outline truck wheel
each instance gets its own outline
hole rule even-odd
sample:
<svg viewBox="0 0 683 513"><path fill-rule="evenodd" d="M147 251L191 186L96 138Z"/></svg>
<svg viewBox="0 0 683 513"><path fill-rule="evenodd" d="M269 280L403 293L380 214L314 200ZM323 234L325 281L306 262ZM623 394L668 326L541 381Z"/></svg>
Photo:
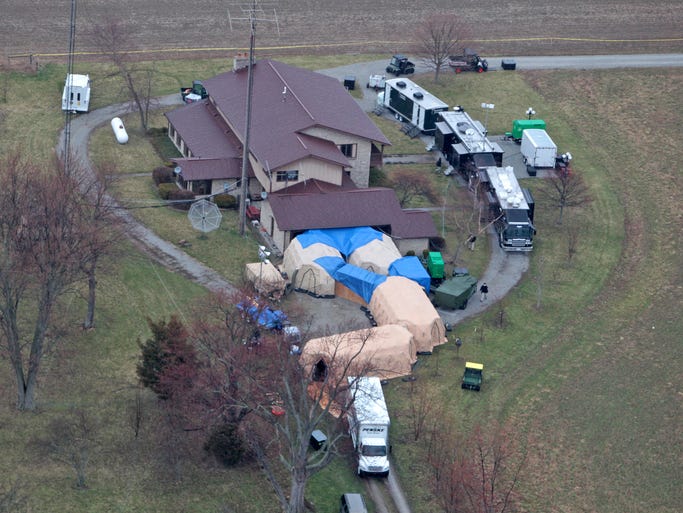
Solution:
<svg viewBox="0 0 683 513"><path fill-rule="evenodd" d="M459 309L461 310L465 310L467 306L468 302L468 300L466 300L460 305Z"/></svg>

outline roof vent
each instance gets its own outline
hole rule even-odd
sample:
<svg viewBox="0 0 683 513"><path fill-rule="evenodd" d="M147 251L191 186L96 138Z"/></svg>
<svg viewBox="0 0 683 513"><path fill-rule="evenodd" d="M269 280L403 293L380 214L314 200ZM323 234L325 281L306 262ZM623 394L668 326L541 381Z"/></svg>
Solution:
<svg viewBox="0 0 683 513"><path fill-rule="evenodd" d="M413 97L417 99L422 99L424 96L422 92L421 92L418 91L413 93Z"/></svg>
<svg viewBox="0 0 683 513"><path fill-rule="evenodd" d="M406 87L406 83L404 81L400 81L396 83L396 86L400 88L404 88Z"/></svg>
<svg viewBox="0 0 683 513"><path fill-rule="evenodd" d="M467 122L458 122L456 125L457 129L462 133L468 134L468 130L472 129L471 125Z"/></svg>

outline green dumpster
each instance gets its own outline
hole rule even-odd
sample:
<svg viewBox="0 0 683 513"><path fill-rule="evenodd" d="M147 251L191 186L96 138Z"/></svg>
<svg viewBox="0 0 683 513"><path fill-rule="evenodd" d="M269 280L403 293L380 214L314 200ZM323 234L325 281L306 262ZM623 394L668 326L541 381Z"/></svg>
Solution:
<svg viewBox="0 0 683 513"><path fill-rule="evenodd" d="M464 275L457 275L443 282L434 292L434 303L437 307L456 309L465 309L470 298L476 292L477 286L477 279L469 274Z"/></svg>
<svg viewBox="0 0 683 513"><path fill-rule="evenodd" d="M429 252L427 260L427 268L431 278L434 279L444 279L444 262L442 256L440 252Z"/></svg>

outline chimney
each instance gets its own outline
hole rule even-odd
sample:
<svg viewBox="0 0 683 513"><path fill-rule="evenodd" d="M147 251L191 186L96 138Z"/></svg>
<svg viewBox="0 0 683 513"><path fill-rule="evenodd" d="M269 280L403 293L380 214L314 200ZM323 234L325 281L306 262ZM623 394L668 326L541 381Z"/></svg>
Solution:
<svg viewBox="0 0 683 513"><path fill-rule="evenodd" d="M238 71L242 69L246 69L249 64L249 55L247 51L243 53L237 53L233 60L233 71Z"/></svg>

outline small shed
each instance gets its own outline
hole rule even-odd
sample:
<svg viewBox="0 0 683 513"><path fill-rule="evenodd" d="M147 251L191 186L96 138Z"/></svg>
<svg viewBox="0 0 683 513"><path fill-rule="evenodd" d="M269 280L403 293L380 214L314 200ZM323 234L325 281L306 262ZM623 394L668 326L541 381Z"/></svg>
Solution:
<svg viewBox="0 0 683 513"><path fill-rule="evenodd" d="M384 282L377 286L373 294L369 305L375 320L379 326L397 324L405 327L413 334L417 352L426 353L432 353L433 347L445 343L445 325L423 289L418 283L408 278L400 276L389 276Z"/></svg>
<svg viewBox="0 0 683 513"><path fill-rule="evenodd" d="M267 262L247 263L245 272L247 280L254 285L255 290L260 294L270 297L274 297L279 298L284 294L286 286L286 281L279 269L270 262L266 261Z"/></svg>

